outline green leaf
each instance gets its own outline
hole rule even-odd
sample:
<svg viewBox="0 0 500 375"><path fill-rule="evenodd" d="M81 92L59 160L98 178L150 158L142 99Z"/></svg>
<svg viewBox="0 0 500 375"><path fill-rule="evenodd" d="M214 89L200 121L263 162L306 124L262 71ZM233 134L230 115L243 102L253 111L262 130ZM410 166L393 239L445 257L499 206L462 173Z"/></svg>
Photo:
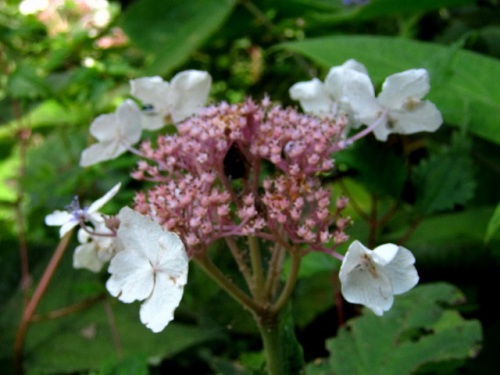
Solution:
<svg viewBox="0 0 500 375"><path fill-rule="evenodd" d="M389 148L386 143L382 142L367 141L366 139L360 139L351 147L335 154L335 160L341 169L344 165L349 169L357 173L357 179L368 188L371 193L379 194L399 198L405 181L407 176L407 171L405 165L405 157L401 154L397 154L393 148Z"/></svg>
<svg viewBox="0 0 500 375"><path fill-rule="evenodd" d="M467 125L470 132L493 142L500 143L500 132L498 128L498 118L500 118L500 86L493 77L500 77L500 64L498 60L468 51L456 50L456 46L448 47L436 44L379 36L334 36L280 44L278 48L287 49L305 55L326 68L341 64L348 59L353 58L363 63L367 67L374 82L381 83L386 76L412 68L427 68L430 72L432 89L427 98L435 103L443 115L445 122L455 125Z"/></svg>
<svg viewBox="0 0 500 375"><path fill-rule="evenodd" d="M485 243L488 243L494 235L499 230L500 226L500 203L499 203L495 210L495 211L489 222L486 230Z"/></svg>
<svg viewBox="0 0 500 375"><path fill-rule="evenodd" d="M13 98L24 99L33 99L45 97L50 93L49 87L41 76L34 65L27 63L23 63L18 65L13 73L8 77L7 86L9 93Z"/></svg>
<svg viewBox="0 0 500 375"><path fill-rule="evenodd" d="M446 7L453 7L467 5L472 5L476 2L473 0L442 0L438 1L432 0L408 1L391 0L373 0L362 6L348 7L342 12L331 15L318 15L318 18L326 22L335 23L345 21L364 21L382 17L387 17L392 15L405 14L413 15L417 13L427 12Z"/></svg>
<svg viewBox="0 0 500 375"><path fill-rule="evenodd" d="M412 373L424 364L472 357L478 352L482 335L480 323L475 320L465 320L455 311L445 307L463 302L464 297L453 285L442 283L421 285L403 296L398 296L392 309L381 318L366 310L363 316L352 319L341 329L336 337L327 342L327 347L331 354L329 361L330 372L339 375L378 375L399 375ZM311 370L310 374L322 374Z"/></svg>
<svg viewBox="0 0 500 375"><path fill-rule="evenodd" d="M132 355L128 356L117 361L110 361L104 364L101 368L96 375L148 375L149 371L147 362L147 358L143 355L133 353Z"/></svg>
<svg viewBox="0 0 500 375"><path fill-rule="evenodd" d="M457 205L463 205L472 198L475 186L475 181L473 175L473 163L470 157L470 144L458 136L456 136L451 147L440 153L431 155L428 159L423 160L413 171L413 179L415 183L417 191L417 200L416 205L417 209L424 214L430 214L436 212L453 209Z"/></svg>
<svg viewBox="0 0 500 375"><path fill-rule="evenodd" d="M30 328L25 353L25 367L31 371L67 373L99 368L109 361L119 359L116 344L113 337L105 306L99 304L81 313L55 320L34 325ZM161 334L154 334L139 322L139 304L128 305L117 302L112 308L116 323L116 328L124 356L143 354L151 360L160 360L174 355L197 344L219 338L220 336L217 331L173 322Z"/></svg>
<svg viewBox="0 0 500 375"><path fill-rule="evenodd" d="M313 321L316 317L330 309L334 304L334 272L322 272L306 278L299 279L295 288L293 298L293 314L296 325L301 328L305 327ZM335 259L336 263L340 265L339 261Z"/></svg>
<svg viewBox="0 0 500 375"><path fill-rule="evenodd" d="M152 64L146 70L146 74L158 74L163 75L168 73L186 61L190 54L196 49L214 32L218 29L232 10L237 1L233 0L195 0L187 1L165 0L140 0L133 3L125 12L122 24L125 31L138 46L145 51L151 53L154 57Z"/></svg>

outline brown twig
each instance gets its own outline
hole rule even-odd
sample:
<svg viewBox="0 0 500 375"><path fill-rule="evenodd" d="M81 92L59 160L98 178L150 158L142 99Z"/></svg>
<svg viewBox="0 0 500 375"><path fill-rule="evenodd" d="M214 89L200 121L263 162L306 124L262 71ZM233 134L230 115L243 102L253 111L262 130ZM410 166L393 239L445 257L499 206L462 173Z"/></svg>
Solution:
<svg viewBox="0 0 500 375"><path fill-rule="evenodd" d="M45 270L33 295L24 309L20 324L16 336L14 347L14 373L18 375L22 374L22 355L25 338L29 325L36 309L52 278L56 269L60 262L71 237L73 231L70 231L61 239Z"/></svg>
<svg viewBox="0 0 500 375"><path fill-rule="evenodd" d="M28 299L28 291L31 285L31 280L29 270L27 243L25 233L24 217L22 207L24 196L24 190L21 181L25 175L26 171L26 158L28 143L31 133L31 129L25 126L22 120L22 111L18 100L12 100L12 107L18 124L17 137L19 145L19 166L17 180L17 196L15 204L15 214L18 231L19 250L21 266L21 288L24 298L24 303L27 303Z"/></svg>
<svg viewBox="0 0 500 375"><path fill-rule="evenodd" d="M117 326L114 313L110 303L109 298L105 298L103 303L109 323L112 338L114 346L116 350L118 357L121 357L123 354L123 347L120 335Z"/></svg>
<svg viewBox="0 0 500 375"><path fill-rule="evenodd" d="M398 242L398 245L404 245L404 243L408 241L419 225L423 220L424 218L423 216L419 216L414 220L408 229L403 235Z"/></svg>
<svg viewBox="0 0 500 375"><path fill-rule="evenodd" d="M57 319L71 314L88 308L102 301L106 296L105 292L100 294L86 299L82 301L77 303L60 309L54 310L45 314L34 314L29 322L41 322L43 321Z"/></svg>

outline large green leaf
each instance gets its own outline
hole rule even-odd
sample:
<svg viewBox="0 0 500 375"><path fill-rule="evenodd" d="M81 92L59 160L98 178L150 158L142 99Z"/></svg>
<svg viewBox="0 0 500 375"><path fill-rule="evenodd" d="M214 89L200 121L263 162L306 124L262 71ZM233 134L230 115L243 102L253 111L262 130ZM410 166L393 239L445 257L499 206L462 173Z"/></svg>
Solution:
<svg viewBox="0 0 500 375"><path fill-rule="evenodd" d="M195 0L187 1L165 0L138 0L126 10L122 24L125 31L140 48L154 56L154 61L146 70L146 74L166 74L184 62L194 50L200 46L222 23L229 14L236 2L235 0Z"/></svg>
<svg viewBox="0 0 500 375"><path fill-rule="evenodd" d="M282 43L279 47L303 54L326 68L341 64L349 58L353 58L363 63L367 67L374 82L381 83L386 76L411 68L426 68L430 71L432 88L428 98L434 102L442 112L445 122L460 126L467 126L471 132L488 140L500 143L500 87L495 78L500 76L500 64L498 60L467 51L435 44L388 37L360 36L333 36L296 42Z"/></svg>
<svg viewBox="0 0 500 375"><path fill-rule="evenodd" d="M424 364L443 361L462 360L473 356L478 352L482 335L480 323L475 320L464 320L456 311L445 307L463 302L464 297L454 286L443 283L435 283L421 286L402 296L398 296L393 308L381 318L366 310L363 316L350 320L345 327L341 329L336 337L327 342L327 347L331 354L327 369L324 363L320 369L327 372L311 369L310 374L360 375L364 374L403 375L412 373Z"/></svg>
<svg viewBox="0 0 500 375"><path fill-rule="evenodd" d="M473 174L473 162L470 156L470 144L466 140L456 136L451 147L447 147L444 151L437 154L433 154L427 159L422 160L413 172L413 179L415 183L417 191L417 198L416 207L424 214L429 214L445 210L451 210L457 205L463 205L473 197L475 182Z"/></svg>

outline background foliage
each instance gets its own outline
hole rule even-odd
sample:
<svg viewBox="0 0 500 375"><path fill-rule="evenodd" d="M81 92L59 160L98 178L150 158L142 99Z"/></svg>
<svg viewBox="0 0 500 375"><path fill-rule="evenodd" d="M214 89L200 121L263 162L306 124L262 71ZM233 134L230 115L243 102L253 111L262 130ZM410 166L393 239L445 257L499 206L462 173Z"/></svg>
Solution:
<svg viewBox="0 0 500 375"><path fill-rule="evenodd" d="M386 76L412 67L429 69L432 87L429 97L442 112L446 124L436 133L392 137L384 144L371 137L336 155L338 172L324 179L336 191L351 197L350 213L355 223L348 234L366 243L401 242L415 253L422 286L396 300L395 308L381 319L340 301L337 278L338 262L319 253L306 257L287 320L301 344L308 374L344 374L387 373L389 367L397 374L497 374L500 370L498 354L500 323L495 305L499 282L500 172L500 5L498 0L441 0L437 1L235 0L144 0L111 2L111 22L100 29L85 25L74 2L66 1L46 19L19 13L19 1L7 0L0 4L0 325L0 369L12 369L13 343L25 296L30 295L58 242L57 231L44 225L45 215L68 204L75 194L91 202L120 180L125 188L106 208L111 213L128 204L140 185L128 176L136 157L128 156L84 170L77 165L81 151L89 144L88 126L97 115L111 111L129 94L128 80L149 74L169 78L182 69L206 69L214 77L211 100L239 101L249 95L260 98L267 94L286 105L297 105L288 98L288 89L293 83L316 76L323 80L329 68L352 57L365 64L378 89ZM117 304L105 292L106 271L96 275L71 268L71 251L68 251L41 303L25 344L24 363L27 373L156 374L189 371L223 374L263 374L263 360L259 338L250 316L228 298L197 268L192 267L186 293L173 323L160 335L152 334L138 322L138 305ZM229 274L235 269L223 248L213 248L214 255ZM27 253L31 279L22 279L23 253ZM67 306L76 308L71 314L63 314Z"/></svg>

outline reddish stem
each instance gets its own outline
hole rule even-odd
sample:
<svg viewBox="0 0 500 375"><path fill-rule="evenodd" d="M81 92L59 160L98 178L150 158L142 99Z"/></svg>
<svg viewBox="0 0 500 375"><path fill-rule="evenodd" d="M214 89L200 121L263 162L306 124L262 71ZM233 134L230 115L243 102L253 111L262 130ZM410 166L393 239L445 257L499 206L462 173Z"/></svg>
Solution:
<svg viewBox="0 0 500 375"><path fill-rule="evenodd" d="M22 374L22 355L25 338L31 319L53 276L56 269L59 264L66 249L72 234L71 230L61 239L45 270L43 275L34 293L24 310L17 333L14 346L14 373L19 375Z"/></svg>

